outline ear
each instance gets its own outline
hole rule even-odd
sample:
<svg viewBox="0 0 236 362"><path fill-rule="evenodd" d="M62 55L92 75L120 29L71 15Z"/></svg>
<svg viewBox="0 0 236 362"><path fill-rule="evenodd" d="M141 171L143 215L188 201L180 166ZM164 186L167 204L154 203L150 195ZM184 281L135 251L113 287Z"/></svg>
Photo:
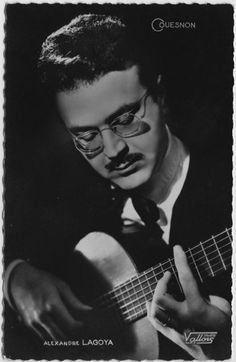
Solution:
<svg viewBox="0 0 236 362"><path fill-rule="evenodd" d="M162 75L160 74L158 74L157 78L157 82L156 82L158 86L161 84L162 79Z"/></svg>
<svg viewBox="0 0 236 362"><path fill-rule="evenodd" d="M158 74L156 80L156 99L160 105L164 106L165 104L165 94L162 82L162 74Z"/></svg>

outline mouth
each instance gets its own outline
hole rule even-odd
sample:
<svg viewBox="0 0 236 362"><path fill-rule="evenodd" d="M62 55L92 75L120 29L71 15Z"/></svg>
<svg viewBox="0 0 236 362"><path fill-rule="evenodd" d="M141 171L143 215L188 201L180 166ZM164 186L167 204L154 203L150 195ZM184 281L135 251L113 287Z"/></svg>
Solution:
<svg viewBox="0 0 236 362"><path fill-rule="evenodd" d="M135 159L134 161L124 162L122 163L118 166L112 169L115 171L119 171L124 170L128 168L136 162Z"/></svg>
<svg viewBox="0 0 236 362"><path fill-rule="evenodd" d="M138 154L134 154L132 155L128 155L124 161L118 164L113 166L111 171L116 172L123 176L127 176L133 173L137 170L137 162L141 160L143 157L142 155Z"/></svg>

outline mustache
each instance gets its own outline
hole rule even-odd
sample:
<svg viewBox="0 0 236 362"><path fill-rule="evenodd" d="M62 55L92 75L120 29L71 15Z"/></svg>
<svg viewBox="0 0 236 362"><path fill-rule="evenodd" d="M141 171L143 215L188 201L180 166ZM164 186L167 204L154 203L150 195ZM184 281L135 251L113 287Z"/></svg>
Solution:
<svg viewBox="0 0 236 362"><path fill-rule="evenodd" d="M143 155L140 153L131 153L133 154L128 154L124 156L122 156L122 158L118 156L107 165L105 167L107 170L112 171L116 168L119 167L120 164L125 163L133 163L142 159L143 159Z"/></svg>

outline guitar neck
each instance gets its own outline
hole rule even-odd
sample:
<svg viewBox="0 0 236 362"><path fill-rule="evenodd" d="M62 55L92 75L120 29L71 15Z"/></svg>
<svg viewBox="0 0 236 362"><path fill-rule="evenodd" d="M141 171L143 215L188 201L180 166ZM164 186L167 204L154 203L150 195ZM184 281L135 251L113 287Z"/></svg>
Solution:
<svg viewBox="0 0 236 362"><path fill-rule="evenodd" d="M150 268L127 281L121 284L111 291L107 293L100 298L99 307L108 308L114 307L125 322L132 322L140 318L146 314L146 301L151 301L157 283L166 271L170 271L176 280L181 292L182 290L178 277L173 257L155 266ZM188 262L194 274L202 284L207 278L216 276L229 268L231 264L232 245L232 232L231 228L227 228L226 230L204 241L185 251Z"/></svg>

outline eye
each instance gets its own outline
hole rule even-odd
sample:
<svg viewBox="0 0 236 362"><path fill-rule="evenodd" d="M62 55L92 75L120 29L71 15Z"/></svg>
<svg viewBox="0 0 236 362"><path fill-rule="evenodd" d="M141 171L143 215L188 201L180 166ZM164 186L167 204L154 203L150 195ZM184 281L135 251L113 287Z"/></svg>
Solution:
<svg viewBox="0 0 236 362"><path fill-rule="evenodd" d="M97 133L98 132L93 132L94 131L90 132L86 132L80 133L76 135L77 140L83 142L89 142L91 141L96 137Z"/></svg>
<svg viewBox="0 0 236 362"><path fill-rule="evenodd" d="M124 125L128 125L132 123L134 119L135 118L133 113L126 113L116 118L112 123L112 125L113 127L121 125L121 126Z"/></svg>
<svg viewBox="0 0 236 362"><path fill-rule="evenodd" d="M133 113L127 113L119 117L119 124L123 125L127 125L133 122L134 118L134 117Z"/></svg>

